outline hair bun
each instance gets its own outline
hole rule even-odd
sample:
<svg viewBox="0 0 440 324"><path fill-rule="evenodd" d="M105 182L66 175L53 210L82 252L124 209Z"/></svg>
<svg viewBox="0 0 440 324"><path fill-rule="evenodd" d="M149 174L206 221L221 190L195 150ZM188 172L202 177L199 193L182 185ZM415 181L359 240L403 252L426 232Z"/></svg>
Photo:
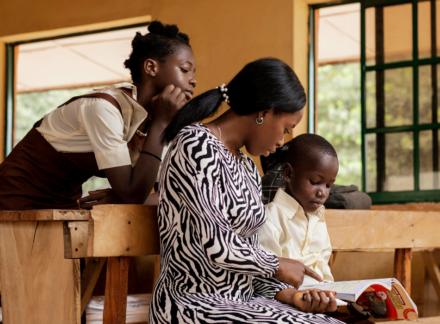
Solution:
<svg viewBox="0 0 440 324"><path fill-rule="evenodd" d="M148 27L149 32L152 34L162 35L168 37L175 37L177 36L179 32L179 28L175 25L166 25L162 24L162 22L156 20L156 21L151 22L151 23Z"/></svg>

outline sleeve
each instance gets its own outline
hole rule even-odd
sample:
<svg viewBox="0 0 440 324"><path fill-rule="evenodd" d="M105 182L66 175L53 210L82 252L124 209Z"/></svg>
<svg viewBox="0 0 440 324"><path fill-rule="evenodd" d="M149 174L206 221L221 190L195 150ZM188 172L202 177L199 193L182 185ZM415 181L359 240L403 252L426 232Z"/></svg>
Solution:
<svg viewBox="0 0 440 324"><path fill-rule="evenodd" d="M323 277L324 281L333 282L334 282L334 280L329 264L328 265L332 252L332 248L330 238L327 229L326 225L325 223L326 233L326 242L324 247L322 251L322 257L325 261L323 272Z"/></svg>
<svg viewBox="0 0 440 324"><path fill-rule="evenodd" d="M92 147L100 170L127 165L131 165L131 161L129 152L126 141L123 138L123 134L124 126L122 116L118 109L106 100L98 98L88 98L81 101L79 112L80 116L79 120L83 125Z"/></svg>
<svg viewBox="0 0 440 324"><path fill-rule="evenodd" d="M221 173L221 158L216 146L206 134L198 136L193 133L184 138L179 137L176 150L170 163L175 165L176 171L182 174L180 179L182 188L181 194L182 208L186 208L194 234L207 258L221 268L246 275L259 275L263 277L272 277L277 270L279 265L276 256L254 247L233 231L228 217L222 194L220 181Z"/></svg>
<svg viewBox="0 0 440 324"><path fill-rule="evenodd" d="M272 277L264 278L260 276L256 276L258 277L253 277L253 281L254 291L255 294L273 300L278 292L282 290L291 288L295 289L294 287L277 279L278 278Z"/></svg>
<svg viewBox="0 0 440 324"><path fill-rule="evenodd" d="M273 253L277 256L282 257L282 249L280 243L280 232L276 227L271 221L269 216L270 210L266 208L267 219L265 223L259 232L259 243L261 248L266 251Z"/></svg>

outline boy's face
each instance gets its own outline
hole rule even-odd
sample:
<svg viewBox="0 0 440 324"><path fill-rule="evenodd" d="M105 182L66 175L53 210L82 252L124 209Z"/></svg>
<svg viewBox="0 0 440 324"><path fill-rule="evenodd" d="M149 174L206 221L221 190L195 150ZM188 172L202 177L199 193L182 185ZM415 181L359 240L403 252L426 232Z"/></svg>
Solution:
<svg viewBox="0 0 440 324"><path fill-rule="evenodd" d="M334 183L339 169L339 163L337 158L330 155L317 152L311 153L310 160L305 163L297 163L294 169L291 164L286 162L283 168L283 175L286 182L286 192L297 200L306 212L310 213L314 212L324 204L328 197L331 187Z"/></svg>

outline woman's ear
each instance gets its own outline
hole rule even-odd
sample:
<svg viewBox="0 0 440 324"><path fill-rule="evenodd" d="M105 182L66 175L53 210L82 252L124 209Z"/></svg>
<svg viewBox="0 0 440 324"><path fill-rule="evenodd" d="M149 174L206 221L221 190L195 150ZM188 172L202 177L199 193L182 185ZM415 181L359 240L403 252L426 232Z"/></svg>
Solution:
<svg viewBox="0 0 440 324"><path fill-rule="evenodd" d="M282 171L283 177L286 183L290 183L291 179L292 179L293 173L294 172L293 168L290 164L286 162L283 167Z"/></svg>
<svg viewBox="0 0 440 324"><path fill-rule="evenodd" d="M146 59L144 63L144 70L146 74L152 77L153 77L157 74L159 66L158 67L158 62L152 59Z"/></svg>
<svg viewBox="0 0 440 324"><path fill-rule="evenodd" d="M259 114L258 117L261 118L261 117L265 118L268 114L272 114L274 113L274 109L272 108L268 110L261 111L257 114Z"/></svg>

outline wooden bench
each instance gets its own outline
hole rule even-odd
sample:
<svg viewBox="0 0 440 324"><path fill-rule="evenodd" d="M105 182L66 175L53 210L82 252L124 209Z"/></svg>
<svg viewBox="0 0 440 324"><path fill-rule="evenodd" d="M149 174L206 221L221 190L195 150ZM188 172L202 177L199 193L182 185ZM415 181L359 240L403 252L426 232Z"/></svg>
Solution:
<svg viewBox="0 0 440 324"><path fill-rule="evenodd" d="M58 210L44 211L8 212L0 212L0 254L3 315L5 324L44 323L80 323L81 314L89 301L94 285L107 258L107 277L103 319L106 324L125 323L126 317L128 265L128 256L156 255L160 253L156 211L156 207L137 205L102 205L96 207L91 211L62 211ZM437 231L440 220L440 212L368 211L327 210L326 220L334 251L383 251L383 249L395 249L394 275L410 292L411 288L411 263L412 249L427 249L425 262L433 267L434 275L430 277L440 288L438 267L430 256L429 249L440 247L440 236ZM86 257L90 260L81 276L80 272L79 259ZM20 305L20 312L15 306Z"/></svg>

